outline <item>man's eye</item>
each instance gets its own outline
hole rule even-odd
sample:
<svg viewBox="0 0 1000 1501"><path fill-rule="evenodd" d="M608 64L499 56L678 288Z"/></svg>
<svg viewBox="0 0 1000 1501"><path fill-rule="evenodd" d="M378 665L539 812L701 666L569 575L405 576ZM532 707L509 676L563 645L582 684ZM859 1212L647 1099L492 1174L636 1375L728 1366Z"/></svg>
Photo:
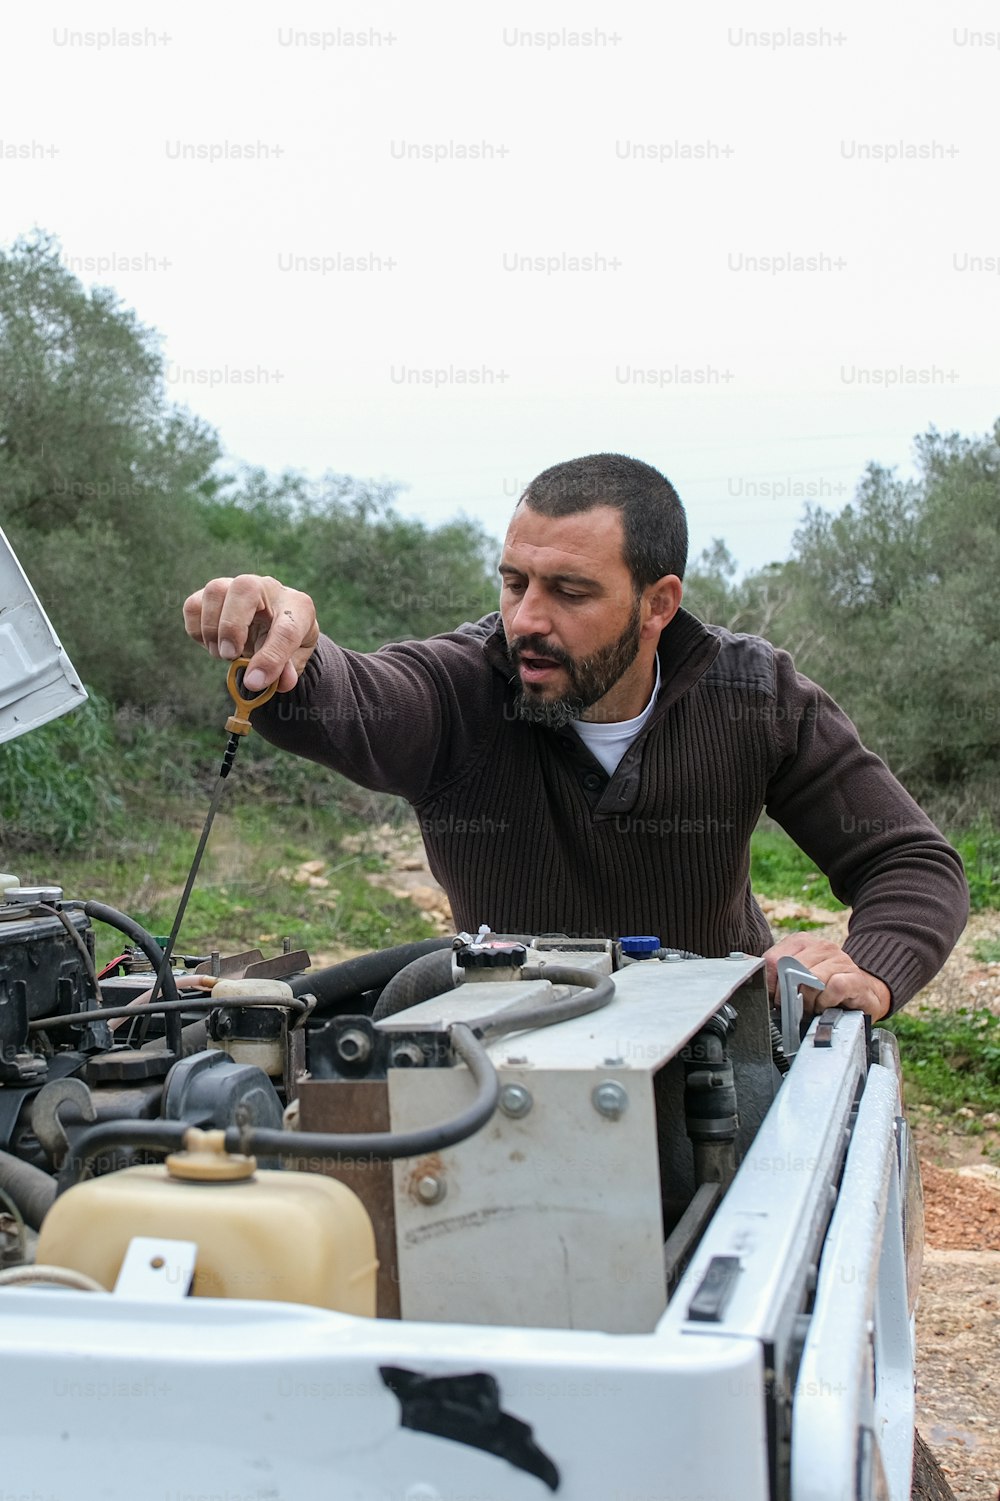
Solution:
<svg viewBox="0 0 1000 1501"><path fill-rule="evenodd" d="M563 589L554 591L562 598L573 601L582 600L586 598L584 594Z"/></svg>

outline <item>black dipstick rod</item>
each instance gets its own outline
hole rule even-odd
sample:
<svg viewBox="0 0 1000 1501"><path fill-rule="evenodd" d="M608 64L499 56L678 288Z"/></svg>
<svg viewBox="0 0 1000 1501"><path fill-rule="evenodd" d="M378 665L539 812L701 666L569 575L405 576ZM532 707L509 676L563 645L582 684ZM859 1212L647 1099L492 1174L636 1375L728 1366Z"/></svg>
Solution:
<svg viewBox="0 0 1000 1501"><path fill-rule="evenodd" d="M234 763L241 737L251 733L250 712L273 697L277 684L271 684L255 697L248 699L242 695L240 674L249 663L250 658L242 657L231 662L227 677L227 688L235 704L235 712L226 720L226 729L230 734L206 818L151 994L148 1006L157 1001L165 977L170 968L175 945L213 823L225 789L226 780ZM181 1054L181 1016L179 1012L167 1012L165 1018L167 1046L178 1058Z"/></svg>

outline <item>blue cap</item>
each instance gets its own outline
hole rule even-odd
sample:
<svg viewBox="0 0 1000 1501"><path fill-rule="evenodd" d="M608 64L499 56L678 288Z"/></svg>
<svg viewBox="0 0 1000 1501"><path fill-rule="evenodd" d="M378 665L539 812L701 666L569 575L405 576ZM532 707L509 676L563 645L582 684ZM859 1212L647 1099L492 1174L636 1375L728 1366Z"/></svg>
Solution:
<svg viewBox="0 0 1000 1501"><path fill-rule="evenodd" d="M647 956L657 951L661 946L659 937L647 935L643 936L627 936L620 939L623 954L633 956Z"/></svg>

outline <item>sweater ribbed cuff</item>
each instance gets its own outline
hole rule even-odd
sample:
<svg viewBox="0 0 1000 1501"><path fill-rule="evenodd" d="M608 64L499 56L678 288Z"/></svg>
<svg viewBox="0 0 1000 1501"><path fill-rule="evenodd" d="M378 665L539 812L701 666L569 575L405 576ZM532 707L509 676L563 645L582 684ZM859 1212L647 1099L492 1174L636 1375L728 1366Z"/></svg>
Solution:
<svg viewBox="0 0 1000 1501"><path fill-rule="evenodd" d="M889 1015L893 1015L917 993L925 981L924 967L911 948L899 940L880 933L850 935L842 947L860 968L880 979L889 987L892 997Z"/></svg>

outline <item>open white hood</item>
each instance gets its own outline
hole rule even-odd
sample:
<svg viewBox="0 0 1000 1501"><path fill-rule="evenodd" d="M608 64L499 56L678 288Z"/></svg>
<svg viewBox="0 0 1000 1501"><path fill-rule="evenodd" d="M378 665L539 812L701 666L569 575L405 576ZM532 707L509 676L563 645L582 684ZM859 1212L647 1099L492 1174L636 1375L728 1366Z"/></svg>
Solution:
<svg viewBox="0 0 1000 1501"><path fill-rule="evenodd" d="M0 529L0 742L7 741L84 703L88 696L60 643L6 536Z"/></svg>

